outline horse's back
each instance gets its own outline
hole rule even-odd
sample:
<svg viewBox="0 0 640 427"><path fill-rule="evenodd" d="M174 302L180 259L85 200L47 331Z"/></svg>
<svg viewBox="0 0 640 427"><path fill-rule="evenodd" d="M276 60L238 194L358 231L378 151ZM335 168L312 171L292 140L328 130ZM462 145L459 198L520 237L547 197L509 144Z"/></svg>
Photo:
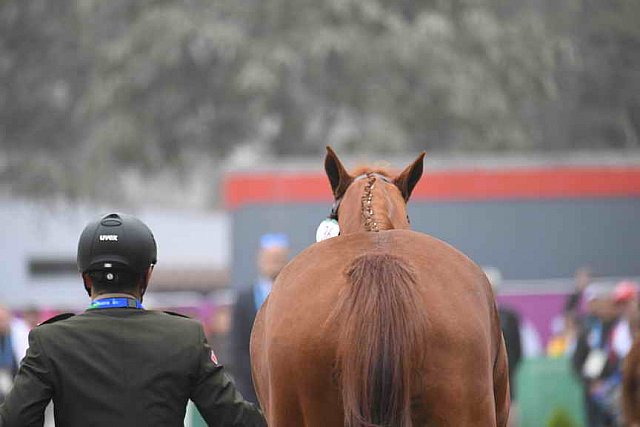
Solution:
<svg viewBox="0 0 640 427"><path fill-rule="evenodd" d="M429 235L408 230L390 230L376 233L360 233L332 238L308 247L290 262L281 273L273 289L277 292L319 290L313 288L317 279L330 280L338 287L344 283L345 271L355 258L363 254L375 252L392 254L405 259L416 271L417 275L431 278L435 275L444 275L447 280L460 274L463 283L469 280L483 280L484 275L474 262L459 251L446 243ZM296 280L301 276L305 279L309 278L312 280Z"/></svg>
<svg viewBox="0 0 640 427"><path fill-rule="evenodd" d="M348 286L347 271L357 257L367 254L390 254L405 263L415 273L418 290L424 300L426 310L432 312L453 313L462 305L471 305L485 312L487 319L493 306L493 297L484 273L478 266L461 252L444 242L428 235L408 230L391 230L377 233L361 233L338 237L315 244L304 250L284 268L274 286L270 304L274 310L279 310L278 306L291 310L292 305L297 305L304 316L296 320L319 326L330 317L339 293ZM293 314L279 313L281 317L294 321ZM289 299L294 299L296 304L291 304Z"/></svg>
<svg viewBox="0 0 640 427"><path fill-rule="evenodd" d="M405 265L415 279L416 304L423 309L428 339L423 346L425 364L420 368L412 386L414 404L445 399L452 408L458 405L472 406L468 401L475 401L477 425L487 425L480 420L488 413L496 420L487 400L493 401L492 369L500 343L496 342L493 298L486 279L480 268L460 252L443 242L427 235L407 230L393 230L375 233L361 233L337 237L310 246L290 262L280 274L266 305L258 315L252 340L252 355L259 395L273 425L313 424L312 420L318 420L318 425L342 425L342 411L327 411L327 407L342 408L338 384L336 362L342 325L339 302L350 286L348 272L356 259L374 254L391 254L394 260ZM465 419L447 419L446 411L431 408L420 416L443 425L469 425ZM460 412L472 413L474 409L460 408ZM461 381L468 383L469 387L458 387ZM278 403L271 398L278 394ZM284 411L291 415L278 416Z"/></svg>

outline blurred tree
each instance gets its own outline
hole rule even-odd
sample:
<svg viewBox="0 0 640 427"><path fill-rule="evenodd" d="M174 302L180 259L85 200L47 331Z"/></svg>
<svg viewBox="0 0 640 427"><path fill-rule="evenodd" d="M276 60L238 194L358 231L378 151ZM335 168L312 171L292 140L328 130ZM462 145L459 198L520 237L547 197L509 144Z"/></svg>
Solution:
<svg viewBox="0 0 640 427"><path fill-rule="evenodd" d="M578 142L573 146L592 147L635 148L640 147L640 25L640 2L629 0L614 0L606 2L584 0L581 15L583 20L581 36L578 40L583 60L578 114L574 118L574 129L573 140Z"/></svg>
<svg viewBox="0 0 640 427"><path fill-rule="evenodd" d="M72 2L55 3L44 0L27 1L4 1L0 3L0 145L2 149L1 155L10 161L3 161L2 177L18 185L20 190L50 192L70 179L63 162L51 161L65 158L82 137L82 128L76 120L75 108L85 89L91 58L81 46L81 39L78 29L79 24Z"/></svg>
<svg viewBox="0 0 640 427"><path fill-rule="evenodd" d="M640 12L634 0L595 1L575 0L561 4L549 1L463 0L331 0L324 2L305 0L184 0L136 0L86 1L4 0L0 5L0 177L18 192L34 194L62 193L74 197L105 197L104 180L127 182L135 188L149 178L175 189L193 182L193 174L230 158L262 159L270 155L300 155L318 153L329 143L342 151L397 152L426 148L441 151L523 151L589 147L637 147L640 110L638 83L640 31L635 23Z"/></svg>
<svg viewBox="0 0 640 427"><path fill-rule="evenodd" d="M155 140L161 159L175 158L182 149L192 147L223 155L239 144L264 144L277 154L300 154L317 152L325 142L353 150L361 148L392 151L424 146L445 149L524 149L534 147L520 111L526 103L553 92L557 40L547 35L541 17L530 14L505 23L498 20L489 1L446 7L407 1L398 4L384 1L334 0L326 3L276 0L264 2L247 2L240 6L233 2L175 4L171 2L150 2L134 14L125 9L119 21L131 19L126 31L102 44L88 100L100 123L94 130L102 138L101 127L114 128L120 120L135 122L140 133L128 135L142 145ZM122 142L124 136L107 131L108 137ZM149 153L128 148L127 153ZM107 3L96 9L115 7ZM129 129L131 123L123 123L122 129ZM105 125L104 115L113 117Z"/></svg>

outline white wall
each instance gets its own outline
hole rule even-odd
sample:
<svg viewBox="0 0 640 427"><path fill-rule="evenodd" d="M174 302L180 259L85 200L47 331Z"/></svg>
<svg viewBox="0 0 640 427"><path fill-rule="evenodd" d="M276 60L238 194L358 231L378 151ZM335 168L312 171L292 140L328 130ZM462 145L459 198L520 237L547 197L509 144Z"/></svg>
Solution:
<svg viewBox="0 0 640 427"><path fill-rule="evenodd" d="M158 246L158 270L168 267L175 268L201 267L226 268L229 264L229 220L226 213L218 211L196 211L140 209L136 211L112 209L103 206L93 207L54 203L46 203L2 198L0 204L0 303L16 308L34 305L45 308L82 307L87 304L87 297L78 274L49 277L34 277L29 274L28 267L29 260L34 258L75 261L78 238L85 225L100 214L113 211L131 213L142 219L153 230Z"/></svg>

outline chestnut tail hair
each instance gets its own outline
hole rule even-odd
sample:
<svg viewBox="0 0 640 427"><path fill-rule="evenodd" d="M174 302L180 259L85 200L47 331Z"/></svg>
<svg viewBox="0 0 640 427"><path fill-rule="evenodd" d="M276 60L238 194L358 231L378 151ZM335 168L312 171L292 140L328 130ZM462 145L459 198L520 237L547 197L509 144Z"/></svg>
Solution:
<svg viewBox="0 0 640 427"><path fill-rule="evenodd" d="M350 285L346 291L339 309L341 316L341 333L338 350L339 383L341 388L346 427L411 427L411 381L419 362L423 356L419 351L426 339L426 315L419 305L420 297L416 288L416 277L410 265L401 258L390 254L373 252L359 256L348 266L347 275Z"/></svg>

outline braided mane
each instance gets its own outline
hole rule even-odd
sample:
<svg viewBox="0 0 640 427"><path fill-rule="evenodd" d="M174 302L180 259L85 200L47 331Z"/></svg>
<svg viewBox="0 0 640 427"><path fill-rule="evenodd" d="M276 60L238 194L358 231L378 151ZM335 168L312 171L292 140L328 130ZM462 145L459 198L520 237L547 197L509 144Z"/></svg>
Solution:
<svg viewBox="0 0 640 427"><path fill-rule="evenodd" d="M367 177L367 184L365 185L363 194L361 200L361 213L363 220L364 226L366 231L372 231L377 232L379 231L377 222L375 221L373 208L372 206L373 192L372 192L376 179L374 175L368 172Z"/></svg>

